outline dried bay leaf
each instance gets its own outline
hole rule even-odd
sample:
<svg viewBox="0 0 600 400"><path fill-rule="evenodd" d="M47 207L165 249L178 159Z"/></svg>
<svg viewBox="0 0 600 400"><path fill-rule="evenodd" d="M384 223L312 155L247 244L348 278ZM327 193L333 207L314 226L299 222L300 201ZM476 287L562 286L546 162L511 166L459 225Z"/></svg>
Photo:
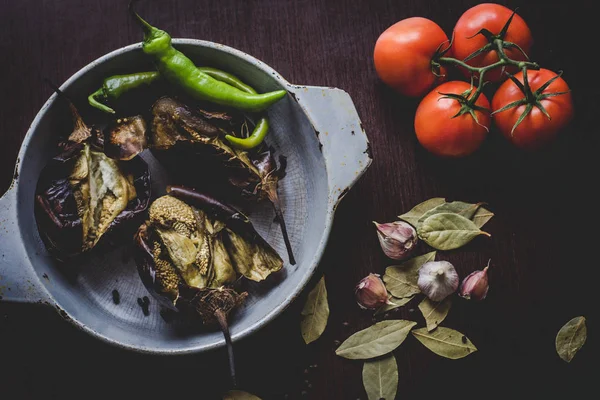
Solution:
<svg viewBox="0 0 600 400"><path fill-rule="evenodd" d="M451 359L457 359L462 358L478 350L467 337L461 333L452 329L443 327L438 327L430 333L426 328L422 328L412 331L413 336L416 338L431 351L441 356Z"/></svg>
<svg viewBox="0 0 600 400"><path fill-rule="evenodd" d="M403 298L414 296L416 294L420 293L417 283L418 279L418 272L422 265L429 261L433 261L436 255L435 251L419 256L415 257L400 264L395 266L391 266L386 269L383 279L387 289L394 297Z"/></svg>
<svg viewBox="0 0 600 400"><path fill-rule="evenodd" d="M418 224L420 224L431 215L442 213L453 213L461 215L467 219L471 219L482 205L482 203L475 204L458 201L444 203L428 211L421 216L418 221Z"/></svg>
<svg viewBox="0 0 600 400"><path fill-rule="evenodd" d="M450 250L455 249L467 244L474 238L480 235L492 236L490 234L479 229L474 222L460 215L451 213L438 213L430 216L421 224L418 233L420 238L432 247L441 250Z"/></svg>
<svg viewBox="0 0 600 400"><path fill-rule="evenodd" d="M319 338L324 331L326 327L329 314L329 308L327 300L327 294L324 277L322 277L313 289L309 293L305 304L301 314L303 317L301 321L301 334L306 344L309 344Z"/></svg>
<svg viewBox="0 0 600 400"><path fill-rule="evenodd" d="M231 390L224 395L223 400L261 400L260 398L249 393L243 391L237 390Z"/></svg>
<svg viewBox="0 0 600 400"><path fill-rule="evenodd" d="M398 384L398 370L396 360L392 353L386 357L375 360L367 361L364 364L362 374L364 388L367 394L368 400L394 400L396 395Z"/></svg>
<svg viewBox="0 0 600 400"><path fill-rule="evenodd" d="M368 359L378 357L388 353L392 351L400 345L406 338L411 329L416 325L416 322L404 320L385 320L377 323L369 327L354 334L341 344L336 351L336 355L349 359Z"/></svg>
<svg viewBox="0 0 600 400"><path fill-rule="evenodd" d="M586 320L583 316L579 316L572 319L563 326L559 331L556 337L555 346L556 344L556 350L561 359L567 362L571 361L584 344L587 338Z"/></svg>
<svg viewBox="0 0 600 400"><path fill-rule="evenodd" d="M410 211L399 216L402 219L416 227L419 219L426 212L440 205L445 203L445 198L432 198L421 203L412 208Z"/></svg>
<svg viewBox="0 0 600 400"><path fill-rule="evenodd" d="M414 298L414 294L413 296L403 298L399 298L392 296L389 300L389 302L394 304L385 304L379 308L378 308L374 314L375 315L380 315L385 313L396 308L404 306Z"/></svg>
<svg viewBox="0 0 600 400"><path fill-rule="evenodd" d="M479 207L471 219L478 228L482 228L494 215L494 213L490 211L483 207Z"/></svg>
<svg viewBox="0 0 600 400"><path fill-rule="evenodd" d="M447 297L447 298L440 302L434 302L429 299L425 297L418 306L424 317L427 325L427 330L431 331L437 328L440 323L446 318L451 307L451 297Z"/></svg>

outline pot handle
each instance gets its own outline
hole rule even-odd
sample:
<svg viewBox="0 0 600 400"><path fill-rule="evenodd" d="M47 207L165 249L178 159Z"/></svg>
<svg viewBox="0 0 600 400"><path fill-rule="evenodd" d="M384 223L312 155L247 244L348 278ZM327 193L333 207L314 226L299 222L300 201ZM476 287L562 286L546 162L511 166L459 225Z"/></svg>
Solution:
<svg viewBox="0 0 600 400"><path fill-rule="evenodd" d="M49 296L33 269L25 249L18 223L17 212L16 179L9 190L0 198L0 301L27 303L37 303L50 302Z"/></svg>
<svg viewBox="0 0 600 400"><path fill-rule="evenodd" d="M329 187L329 197L334 209L342 198L367 169L372 162L370 145L355 107L349 94L343 90L336 88L309 86L292 86L295 98L299 104L305 111L315 129L325 161L328 175Z"/></svg>

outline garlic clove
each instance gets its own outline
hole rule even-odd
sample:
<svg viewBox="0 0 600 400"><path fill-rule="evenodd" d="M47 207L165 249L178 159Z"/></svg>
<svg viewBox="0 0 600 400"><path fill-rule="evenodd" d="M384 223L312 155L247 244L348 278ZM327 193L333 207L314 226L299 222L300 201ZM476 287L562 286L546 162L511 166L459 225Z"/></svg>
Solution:
<svg viewBox="0 0 600 400"><path fill-rule="evenodd" d="M355 294L358 305L364 309L377 309L383 305L389 304L387 289L386 289L384 284L380 277L380 275L371 273L359 282L355 289Z"/></svg>
<svg viewBox="0 0 600 400"><path fill-rule="evenodd" d="M401 260L407 258L416 247L418 240L417 233L414 227L405 221L397 221L389 223L380 224L374 221L373 222L376 227L379 241L383 251L390 259Z"/></svg>
<svg viewBox="0 0 600 400"><path fill-rule="evenodd" d="M418 286L422 293L423 293L431 300L437 302L441 301L448 296L456 291L459 285L459 277L454 267L450 262L444 261L431 261L426 263L419 269Z"/></svg>
<svg viewBox="0 0 600 400"><path fill-rule="evenodd" d="M472 299L477 301L485 299L487 295L489 288L488 280L488 276L487 272L489 267L489 263L484 269L479 271L475 271L467 276L463 281L459 293L460 296L466 299Z"/></svg>

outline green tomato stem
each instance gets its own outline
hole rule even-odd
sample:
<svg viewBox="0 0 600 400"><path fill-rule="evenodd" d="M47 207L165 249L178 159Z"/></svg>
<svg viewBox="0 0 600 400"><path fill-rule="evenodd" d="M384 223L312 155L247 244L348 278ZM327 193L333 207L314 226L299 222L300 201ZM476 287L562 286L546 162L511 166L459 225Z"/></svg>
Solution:
<svg viewBox="0 0 600 400"><path fill-rule="evenodd" d="M446 65L452 65L462 67L472 72L478 72L482 68L473 67L462 61L451 57L441 57L436 60L441 64Z"/></svg>
<svg viewBox="0 0 600 400"><path fill-rule="evenodd" d="M437 57L431 62L437 65L451 65L463 68L469 71L474 76L478 76L478 84L474 92L469 97L466 102L470 105L474 105L481 94L486 83L483 78L488 71L498 68L503 68L507 66L514 66L523 71L525 76L527 69L539 70L539 66L537 63L526 61L519 61L509 58L504 50L505 44L504 39L497 37L492 37L490 41L498 57L498 61L483 67L475 67L468 64L464 61L451 57Z"/></svg>

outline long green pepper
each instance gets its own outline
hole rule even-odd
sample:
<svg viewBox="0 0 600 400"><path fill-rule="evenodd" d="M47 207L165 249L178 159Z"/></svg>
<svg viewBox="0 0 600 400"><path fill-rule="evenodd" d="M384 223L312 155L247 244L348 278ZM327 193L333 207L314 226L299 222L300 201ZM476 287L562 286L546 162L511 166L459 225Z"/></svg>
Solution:
<svg viewBox="0 0 600 400"><path fill-rule="evenodd" d="M88 97L88 101L90 105L105 112L114 114L116 112L113 109L100 102L100 100L107 101L105 100L113 101L118 99L124 93L143 86L148 86L160 78L159 72L151 71L153 72L144 72L125 75L116 75L105 79L101 88L100 88Z"/></svg>
<svg viewBox="0 0 600 400"><path fill-rule="evenodd" d="M144 53L153 56L156 65L161 76L171 83L179 87L189 95L199 100L210 101L220 105L232 107L243 111L254 112L262 111L281 99L287 94L286 90L279 90L262 94L255 94L246 92L213 78L199 69L189 58L172 46L170 35L164 31L150 25L136 13L130 2L130 12L143 28L144 34L144 39L142 47Z"/></svg>
<svg viewBox="0 0 600 400"><path fill-rule="evenodd" d="M269 129L269 120L265 117L261 117L257 122L253 130L252 134L245 138L240 138L230 135L225 136L226 140L233 146L240 149L248 150L258 146L262 143ZM250 86L245 84L236 77L232 75L216 69L212 69L212 71L206 72L210 74L212 72L220 74L213 77L222 81L226 79L229 84L242 90L248 93L258 93Z"/></svg>

